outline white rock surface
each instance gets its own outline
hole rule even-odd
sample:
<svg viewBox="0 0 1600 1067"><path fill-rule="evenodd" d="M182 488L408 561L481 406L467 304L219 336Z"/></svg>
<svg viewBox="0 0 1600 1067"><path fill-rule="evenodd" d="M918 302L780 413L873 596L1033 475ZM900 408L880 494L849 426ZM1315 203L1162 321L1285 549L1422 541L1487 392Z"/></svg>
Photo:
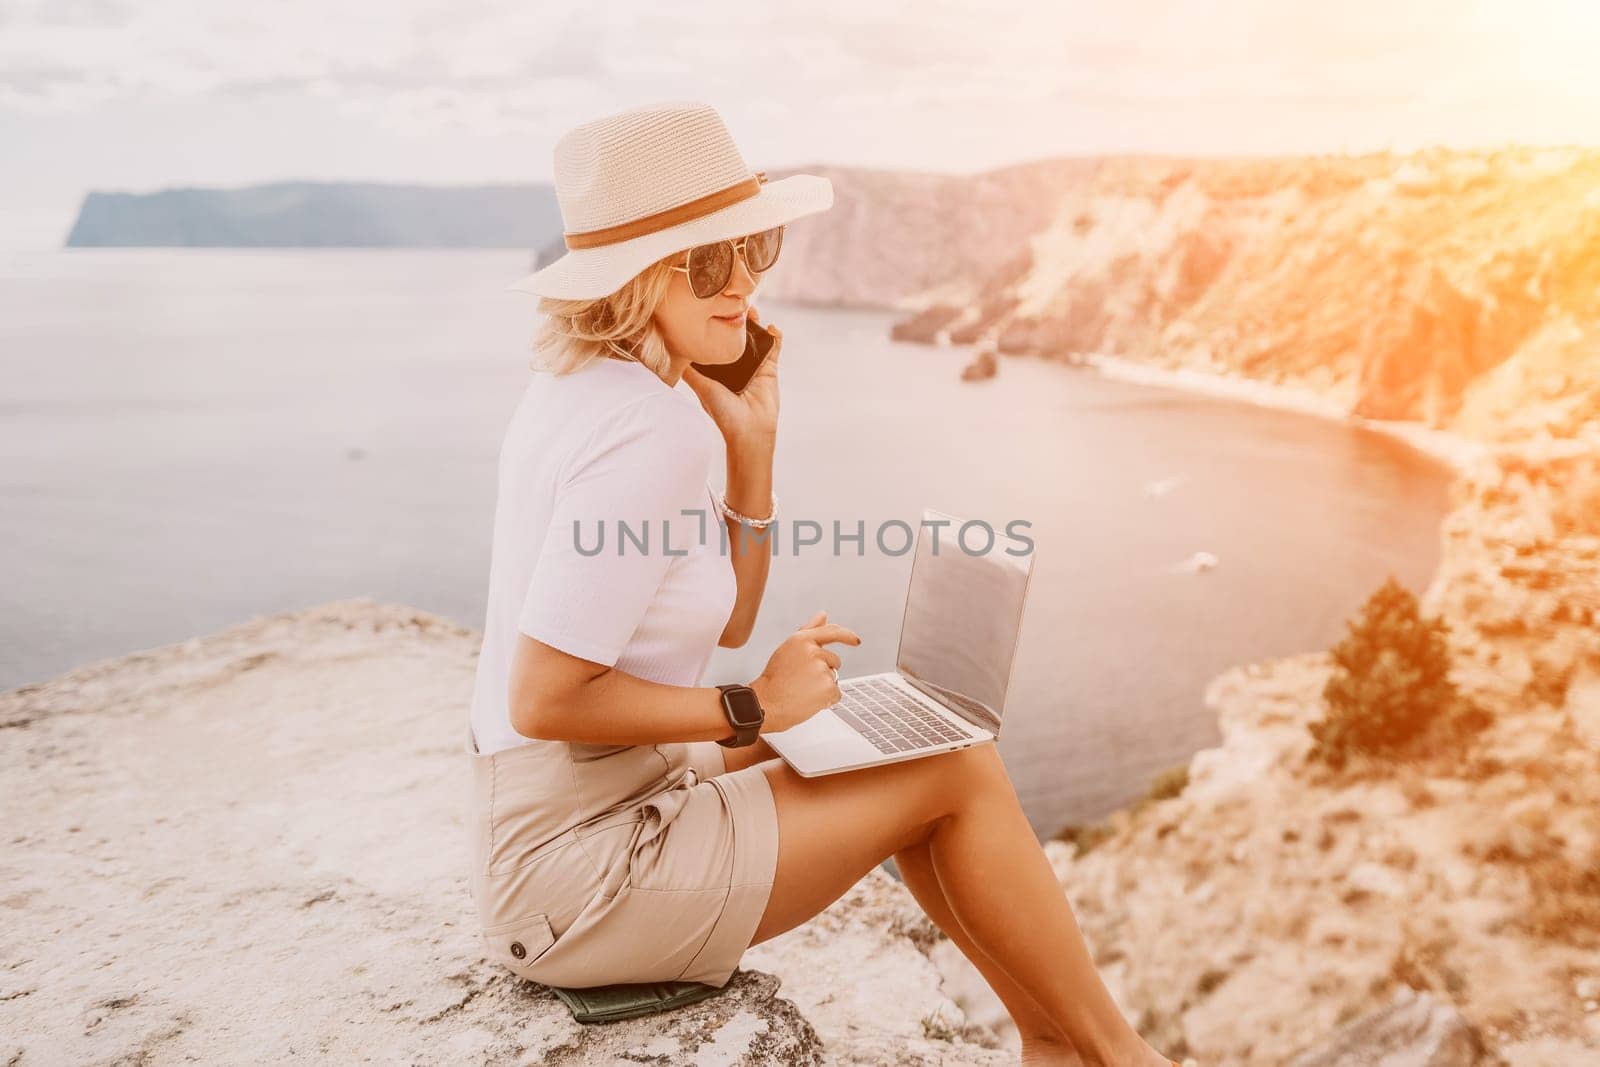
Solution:
<svg viewBox="0 0 1600 1067"><path fill-rule="evenodd" d="M5 851L0 866L0 1064L352 1062L459 1063L1002 1063L1010 1060L991 1033L966 1025L925 953L935 933L907 891L879 868L820 917L747 953L742 973L723 993L672 1013L603 1026L580 1026L549 991L486 961L466 884L464 725L479 635L427 613L355 599L250 621L220 633L83 667L55 680L0 694L0 781L5 782Z"/></svg>

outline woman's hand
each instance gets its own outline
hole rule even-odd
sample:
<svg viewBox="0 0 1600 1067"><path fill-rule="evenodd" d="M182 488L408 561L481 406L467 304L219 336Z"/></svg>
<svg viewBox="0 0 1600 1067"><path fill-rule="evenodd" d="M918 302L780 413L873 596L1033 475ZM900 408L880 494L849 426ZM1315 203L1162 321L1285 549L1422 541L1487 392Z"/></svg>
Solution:
<svg viewBox="0 0 1600 1067"><path fill-rule="evenodd" d="M769 328L775 338L772 348L744 390L736 393L690 366L685 367L683 376L721 432L730 452L748 449L764 449L770 453L775 441L778 417L777 367L782 345L782 330L775 325ZM762 323L754 304L749 307L749 316L758 326Z"/></svg>
<svg viewBox="0 0 1600 1067"><path fill-rule="evenodd" d="M840 695L836 672L841 662L838 654L822 646L835 641L859 646L861 640L855 633L839 625L827 623L826 612L821 611L776 648L764 672L750 684L755 691L765 713L763 731L781 731L803 722L817 712L838 702Z"/></svg>

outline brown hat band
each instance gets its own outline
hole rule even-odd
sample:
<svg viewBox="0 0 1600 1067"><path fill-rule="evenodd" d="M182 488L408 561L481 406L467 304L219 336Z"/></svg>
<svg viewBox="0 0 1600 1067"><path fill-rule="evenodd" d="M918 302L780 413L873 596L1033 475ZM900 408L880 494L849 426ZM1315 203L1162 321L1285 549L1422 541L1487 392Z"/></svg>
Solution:
<svg viewBox="0 0 1600 1067"><path fill-rule="evenodd" d="M705 215L755 195L767 178L765 171L757 171L755 175L734 185L669 209L603 229L564 234L565 243L569 250L595 247L615 243L662 230Z"/></svg>

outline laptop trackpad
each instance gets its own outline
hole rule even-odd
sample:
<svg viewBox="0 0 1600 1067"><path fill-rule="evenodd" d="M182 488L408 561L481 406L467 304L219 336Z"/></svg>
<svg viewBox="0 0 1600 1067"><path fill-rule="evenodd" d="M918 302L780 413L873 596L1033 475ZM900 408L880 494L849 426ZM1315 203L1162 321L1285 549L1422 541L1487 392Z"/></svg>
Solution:
<svg viewBox="0 0 1600 1067"><path fill-rule="evenodd" d="M823 744L834 745L855 742L873 751L877 751L867 740L837 717L830 708L825 708L798 724L783 731L767 732L762 736L782 738L786 745L810 747Z"/></svg>

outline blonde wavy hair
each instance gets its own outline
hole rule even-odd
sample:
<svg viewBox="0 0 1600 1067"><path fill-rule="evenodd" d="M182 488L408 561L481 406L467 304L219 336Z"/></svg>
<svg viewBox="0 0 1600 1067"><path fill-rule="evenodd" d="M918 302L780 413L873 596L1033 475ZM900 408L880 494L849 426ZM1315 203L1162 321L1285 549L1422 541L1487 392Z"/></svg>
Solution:
<svg viewBox="0 0 1600 1067"><path fill-rule="evenodd" d="M670 361L666 344L653 320L653 314L665 296L672 280L671 266L682 258L681 250L651 264L610 295L594 299L540 298L537 308L545 317L533 339L529 368L563 374L572 373L597 358L626 359L642 363L660 377L668 372Z"/></svg>

